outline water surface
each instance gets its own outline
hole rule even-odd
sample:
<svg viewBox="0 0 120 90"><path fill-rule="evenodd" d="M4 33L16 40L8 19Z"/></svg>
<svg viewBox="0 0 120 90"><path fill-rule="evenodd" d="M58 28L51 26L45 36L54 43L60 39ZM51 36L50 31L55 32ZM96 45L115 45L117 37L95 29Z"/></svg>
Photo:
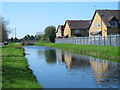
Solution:
<svg viewBox="0 0 120 90"><path fill-rule="evenodd" d="M65 51L64 50L51 48L39 46L26 46L25 49L25 53L27 53L26 57L30 66L29 66L32 70L38 81L43 87L44 88L116 88L120 87L119 84L120 81L118 80L120 79L119 74L120 70L118 68L119 63L114 62L91 57L90 56L78 55Z"/></svg>

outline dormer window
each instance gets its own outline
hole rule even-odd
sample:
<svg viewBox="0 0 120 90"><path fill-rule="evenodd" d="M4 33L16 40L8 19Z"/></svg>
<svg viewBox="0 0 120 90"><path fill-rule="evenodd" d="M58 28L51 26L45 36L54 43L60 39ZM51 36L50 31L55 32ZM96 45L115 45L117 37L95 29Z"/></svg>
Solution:
<svg viewBox="0 0 120 90"><path fill-rule="evenodd" d="M116 21L110 21L111 28L112 27L118 27L118 22Z"/></svg>

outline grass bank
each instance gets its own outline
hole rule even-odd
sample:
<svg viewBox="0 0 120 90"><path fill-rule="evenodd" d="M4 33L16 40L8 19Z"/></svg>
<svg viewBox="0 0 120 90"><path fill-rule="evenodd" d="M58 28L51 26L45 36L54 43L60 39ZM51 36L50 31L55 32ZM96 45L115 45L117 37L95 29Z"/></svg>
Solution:
<svg viewBox="0 0 120 90"><path fill-rule="evenodd" d="M3 90L5 88L41 88L41 87L37 81L36 80L31 70L28 68L29 66L27 63L27 61L23 54L24 51L21 45L22 44L17 44L11 43L11 44L4 46L1 48L0 49L2 49L2 86Z"/></svg>
<svg viewBox="0 0 120 90"><path fill-rule="evenodd" d="M118 48L120 47L109 46L105 46L91 45L83 45L69 44L64 44L50 43L44 43L36 42L35 45L38 46L43 46L57 48L66 50L79 54L87 55L100 58L103 59L112 60L113 61L120 62L120 56L118 56Z"/></svg>

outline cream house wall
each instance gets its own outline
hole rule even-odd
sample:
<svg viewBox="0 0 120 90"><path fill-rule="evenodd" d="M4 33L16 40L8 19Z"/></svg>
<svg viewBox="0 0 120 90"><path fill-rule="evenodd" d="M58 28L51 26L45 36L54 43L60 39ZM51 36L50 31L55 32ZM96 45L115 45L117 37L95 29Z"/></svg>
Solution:
<svg viewBox="0 0 120 90"><path fill-rule="evenodd" d="M94 31L101 30L102 32L102 36L107 36L107 28L103 21L101 22L101 18L98 13L97 11L96 13L93 20L89 30L89 36L91 36L91 34L90 33ZM102 22L102 27L101 29L101 24ZM100 26L97 25L100 24ZM104 16L103 15L103 17L104 17Z"/></svg>
<svg viewBox="0 0 120 90"><path fill-rule="evenodd" d="M64 36L68 35L70 38L71 34L71 30L68 24L68 22L67 22L64 29Z"/></svg>
<svg viewBox="0 0 120 90"><path fill-rule="evenodd" d="M56 34L57 37L62 36L62 33L60 28L58 28L58 32Z"/></svg>

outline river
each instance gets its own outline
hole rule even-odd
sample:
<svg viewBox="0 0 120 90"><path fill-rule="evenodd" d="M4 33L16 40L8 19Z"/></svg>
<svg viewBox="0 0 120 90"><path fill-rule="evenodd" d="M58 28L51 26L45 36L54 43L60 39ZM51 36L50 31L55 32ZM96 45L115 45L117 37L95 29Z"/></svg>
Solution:
<svg viewBox="0 0 120 90"><path fill-rule="evenodd" d="M38 82L44 87L42 88L116 88L120 87L119 82L120 84L120 80L119 73L120 75L120 70L118 67L120 64L120 63L113 62L108 60L103 60L98 58L94 58L90 56L80 55L75 54L68 52L64 50L51 48L39 46L25 46L25 53L27 53L26 57L28 61L29 67L33 72L33 73L36 77Z"/></svg>

